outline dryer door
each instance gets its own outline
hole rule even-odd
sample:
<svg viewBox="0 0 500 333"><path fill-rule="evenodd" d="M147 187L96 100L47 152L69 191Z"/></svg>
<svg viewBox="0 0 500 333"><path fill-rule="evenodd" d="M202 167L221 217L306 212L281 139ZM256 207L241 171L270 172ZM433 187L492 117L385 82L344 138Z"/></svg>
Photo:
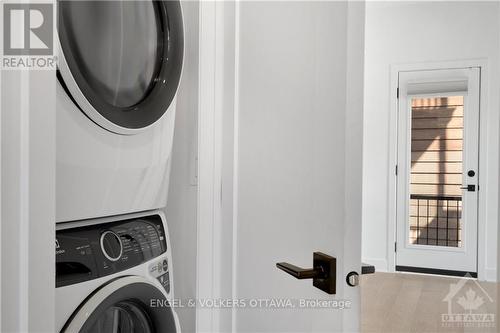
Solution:
<svg viewBox="0 0 500 333"><path fill-rule="evenodd" d="M113 132L123 134L134 134L155 123L167 110L172 103L180 81L183 59L183 25L180 1L80 1L58 0L58 32L60 45L59 70L59 79L66 91L81 110L91 119L99 125Z"/></svg>
<svg viewBox="0 0 500 333"><path fill-rule="evenodd" d="M158 332L180 332L176 316L164 294L158 287L144 278L133 276L129 276L115 280L98 290L86 300L74 314L62 330L64 332L98 333L113 332L147 333Z"/></svg>

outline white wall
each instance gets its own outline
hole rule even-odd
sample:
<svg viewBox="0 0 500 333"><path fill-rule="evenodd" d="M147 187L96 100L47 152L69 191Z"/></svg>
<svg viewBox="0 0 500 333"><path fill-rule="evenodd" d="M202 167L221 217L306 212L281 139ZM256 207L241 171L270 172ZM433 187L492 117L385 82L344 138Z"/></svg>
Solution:
<svg viewBox="0 0 500 333"><path fill-rule="evenodd" d="M480 244L479 254L485 262L485 278L492 280L496 278L497 256L498 192L498 138L499 120L498 115L499 77L499 5L495 2L368 2L366 12L365 103L364 130L363 215L363 260L375 264L379 271L390 270L394 267L387 267L388 259L395 254L388 249L388 195L389 171L395 166L389 160L389 143L390 99L390 65L476 59L480 58L487 59L487 90L482 92L487 94L487 105L480 116L487 117L486 127L481 128L487 139L487 149L481 158L481 163L485 163L486 174L488 181L486 188L481 190L481 196L488 198L487 206L483 206L486 223L486 244Z"/></svg>
<svg viewBox="0 0 500 333"><path fill-rule="evenodd" d="M177 106L168 201L165 211L169 227L173 257L174 280L175 286L175 297L179 299L195 298L196 292L197 210L197 188L194 176L197 150L197 122L198 100L198 2L192 1L183 1L183 11L185 23L185 60L182 79L177 97ZM195 332L195 309L189 308L178 308L177 311L183 332Z"/></svg>

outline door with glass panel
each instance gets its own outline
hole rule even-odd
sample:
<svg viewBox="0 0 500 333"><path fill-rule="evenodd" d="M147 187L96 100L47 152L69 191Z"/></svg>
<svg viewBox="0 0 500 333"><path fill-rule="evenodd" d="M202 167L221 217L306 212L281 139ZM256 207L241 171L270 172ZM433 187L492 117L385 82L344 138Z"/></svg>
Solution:
<svg viewBox="0 0 500 333"><path fill-rule="evenodd" d="M477 271L477 235L478 183L479 106L480 68L466 68L462 69L404 72L399 72L398 149L397 182L397 223L396 270L461 275L468 273L474 276Z"/></svg>

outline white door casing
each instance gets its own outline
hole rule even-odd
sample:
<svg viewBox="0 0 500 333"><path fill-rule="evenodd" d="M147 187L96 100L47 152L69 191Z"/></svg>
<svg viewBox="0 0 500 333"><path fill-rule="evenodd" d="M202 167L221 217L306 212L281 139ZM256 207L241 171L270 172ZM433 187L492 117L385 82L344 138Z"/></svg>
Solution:
<svg viewBox="0 0 500 333"><path fill-rule="evenodd" d="M471 68L443 70L399 72L398 124L397 175L397 201L396 206L397 228L397 243L396 266L406 266L468 272L477 272L477 239L479 167L479 133L480 69L476 67ZM462 185L472 184L476 186L476 192L462 191L462 202L463 206L462 221L464 228L462 234L463 242L461 247L450 247L427 245L417 245L409 243L409 200L410 196L409 183L410 176L411 104L413 98L424 97L442 97L446 96L464 96L464 107L463 160ZM471 178L467 176L467 170L475 170L476 176Z"/></svg>

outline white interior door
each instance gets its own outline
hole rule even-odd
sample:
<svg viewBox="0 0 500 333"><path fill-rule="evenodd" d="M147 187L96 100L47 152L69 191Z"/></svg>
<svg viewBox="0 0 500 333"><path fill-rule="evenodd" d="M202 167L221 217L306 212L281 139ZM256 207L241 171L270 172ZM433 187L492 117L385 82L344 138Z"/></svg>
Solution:
<svg viewBox="0 0 500 333"><path fill-rule="evenodd" d="M396 270L430 272L461 275L467 271L473 275L477 274L477 222L478 210L479 92L480 68L466 68L462 69L406 72L399 72L398 152L397 199L397 237Z"/></svg>
<svg viewBox="0 0 500 333"><path fill-rule="evenodd" d="M361 272L361 187L364 6L362 2L248 2L239 3L239 76L236 197L237 225L234 235L236 248L234 297L247 300L247 304L233 311L233 332L350 332L359 330L359 288L347 286L346 275L351 271ZM336 258L335 293L330 294L313 286L312 279L299 280L276 267L278 262L286 262L305 268L313 268L313 254L316 250Z"/></svg>

